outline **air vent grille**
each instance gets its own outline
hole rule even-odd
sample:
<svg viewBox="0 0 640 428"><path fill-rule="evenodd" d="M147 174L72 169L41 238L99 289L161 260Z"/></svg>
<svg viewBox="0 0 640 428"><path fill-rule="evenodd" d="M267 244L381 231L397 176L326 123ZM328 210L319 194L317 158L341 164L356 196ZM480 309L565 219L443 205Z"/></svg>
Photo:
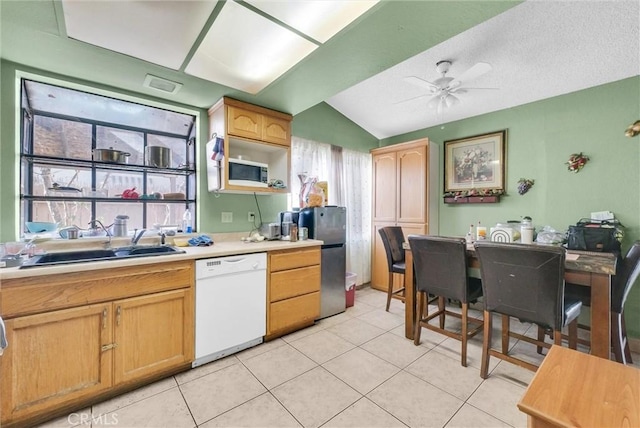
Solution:
<svg viewBox="0 0 640 428"><path fill-rule="evenodd" d="M183 84L176 82L161 78L153 75L147 74L144 82L143 86L160 91L171 94L176 94L181 88Z"/></svg>

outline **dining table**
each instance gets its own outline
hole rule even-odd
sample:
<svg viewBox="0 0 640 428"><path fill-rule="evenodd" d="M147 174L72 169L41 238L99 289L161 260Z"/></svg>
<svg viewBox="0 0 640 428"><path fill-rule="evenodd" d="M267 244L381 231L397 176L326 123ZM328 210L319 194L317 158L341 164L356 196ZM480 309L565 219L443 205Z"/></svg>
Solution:
<svg viewBox="0 0 640 428"><path fill-rule="evenodd" d="M591 329L591 355L603 358L610 359L611 338L610 334L611 279L616 273L617 258L616 254L573 250L566 250L564 282L590 287L591 303L590 309ZM405 293L405 337L413 340L416 315L416 291L414 287L413 259L410 245L406 242L402 244L405 251L405 275L404 279ZM472 268L480 268L480 263L475 252L474 244L467 244L467 265Z"/></svg>

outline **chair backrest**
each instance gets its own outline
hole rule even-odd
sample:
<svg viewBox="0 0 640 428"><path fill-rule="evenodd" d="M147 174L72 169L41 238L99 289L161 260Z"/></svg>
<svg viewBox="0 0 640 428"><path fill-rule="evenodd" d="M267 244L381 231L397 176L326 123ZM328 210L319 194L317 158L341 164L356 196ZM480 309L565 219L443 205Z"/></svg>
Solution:
<svg viewBox="0 0 640 428"><path fill-rule="evenodd" d="M403 230L398 226L389 226L378 229L381 237L385 249L388 265L389 272L393 271L393 264L400 263L405 261L405 252L402 246L405 240Z"/></svg>
<svg viewBox="0 0 640 428"><path fill-rule="evenodd" d="M485 309L518 318L524 321L559 330L563 326L564 306L564 279L565 249L561 247L488 242L481 241L474 245L480 264Z"/></svg>
<svg viewBox="0 0 640 428"><path fill-rule="evenodd" d="M623 260L621 261L616 273L612 280L612 291L611 308L613 312L622 313L625 301L632 287L640 274L640 240L634 242Z"/></svg>
<svg viewBox="0 0 640 428"><path fill-rule="evenodd" d="M415 235L409 235L408 239L413 257L414 273L417 290L448 298L459 300L465 304L468 300L466 249L466 239L435 236Z"/></svg>

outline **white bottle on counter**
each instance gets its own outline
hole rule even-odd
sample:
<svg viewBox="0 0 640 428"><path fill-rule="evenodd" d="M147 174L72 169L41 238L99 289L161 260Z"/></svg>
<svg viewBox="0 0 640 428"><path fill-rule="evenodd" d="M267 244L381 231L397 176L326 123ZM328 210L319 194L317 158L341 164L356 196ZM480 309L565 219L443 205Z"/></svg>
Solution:
<svg viewBox="0 0 640 428"><path fill-rule="evenodd" d="M534 230L531 219L525 216L521 223L521 243L526 244L533 244L533 238Z"/></svg>
<svg viewBox="0 0 640 428"><path fill-rule="evenodd" d="M182 229L184 233L192 233L192 219L191 214L189 209L187 208L184 213L183 216L182 225Z"/></svg>

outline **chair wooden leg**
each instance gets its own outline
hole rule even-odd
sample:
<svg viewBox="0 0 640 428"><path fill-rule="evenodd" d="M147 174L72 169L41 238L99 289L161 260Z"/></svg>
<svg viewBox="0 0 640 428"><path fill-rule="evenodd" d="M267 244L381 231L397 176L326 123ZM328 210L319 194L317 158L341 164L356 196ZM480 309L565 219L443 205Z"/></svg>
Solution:
<svg viewBox="0 0 640 428"><path fill-rule="evenodd" d="M568 329L568 345L570 349L576 350L577 348L578 331L577 318L570 323L569 322Z"/></svg>
<svg viewBox="0 0 640 428"><path fill-rule="evenodd" d="M537 326L537 340L541 342L544 342L545 338L545 330L541 326ZM541 355L542 355L542 353L543 347L539 345L537 347L537 353Z"/></svg>
<svg viewBox="0 0 640 428"><path fill-rule="evenodd" d="M481 366L481 370L480 374L482 379L486 379L488 375L489 358L490 358L489 350L491 346L492 326L492 316L489 311L485 310L483 314L484 319L482 357Z"/></svg>
<svg viewBox="0 0 640 428"><path fill-rule="evenodd" d="M445 311L444 313L445 307L445 301L444 297L438 297L438 307L440 312L439 319L440 329L444 329L445 327Z"/></svg>
<svg viewBox="0 0 640 428"><path fill-rule="evenodd" d="M420 344L421 330L422 330L421 323L422 314L424 310L425 302L425 293L421 292L417 292L417 311L416 318L414 326L414 345L418 346Z"/></svg>
<svg viewBox="0 0 640 428"><path fill-rule="evenodd" d="M468 303L462 303L461 314L462 325L461 338L461 363L463 367L467 367L467 351L468 329Z"/></svg>
<svg viewBox="0 0 640 428"><path fill-rule="evenodd" d="M389 272L388 286L387 297L386 309L387 313L389 311L393 290L393 272Z"/></svg>
<svg viewBox="0 0 640 428"><path fill-rule="evenodd" d="M560 330L554 330L553 332L554 340L554 344L557 345L561 346L562 344L562 331Z"/></svg>
<svg viewBox="0 0 640 428"><path fill-rule="evenodd" d="M502 315L502 353L506 355L507 353L508 355L509 345L509 338L510 324L510 320L509 316L505 315Z"/></svg>

